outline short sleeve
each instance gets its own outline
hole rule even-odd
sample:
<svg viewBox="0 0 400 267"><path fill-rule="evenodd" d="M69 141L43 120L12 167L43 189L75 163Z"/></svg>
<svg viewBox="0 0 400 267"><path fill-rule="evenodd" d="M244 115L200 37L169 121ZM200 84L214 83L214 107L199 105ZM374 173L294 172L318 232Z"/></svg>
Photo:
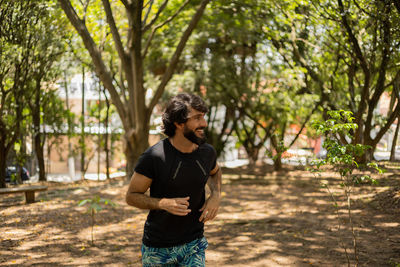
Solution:
<svg viewBox="0 0 400 267"><path fill-rule="evenodd" d="M211 157L210 155L211 163L211 170L212 170L216 167L217 161L217 155L216 151L213 146L210 145L210 151Z"/></svg>
<svg viewBox="0 0 400 267"><path fill-rule="evenodd" d="M134 169L134 171L147 177L147 178L154 179L155 176L153 162L153 157L150 153L146 152L140 156L140 157Z"/></svg>

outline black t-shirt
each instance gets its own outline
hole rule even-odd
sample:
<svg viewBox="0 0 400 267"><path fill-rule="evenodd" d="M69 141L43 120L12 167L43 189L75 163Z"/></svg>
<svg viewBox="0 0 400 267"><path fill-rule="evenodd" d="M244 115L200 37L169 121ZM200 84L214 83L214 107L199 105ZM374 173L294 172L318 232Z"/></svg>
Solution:
<svg viewBox="0 0 400 267"><path fill-rule="evenodd" d="M205 201L205 187L210 171L214 169L216 165L216 153L214 149L211 145L207 144L200 145L196 150L191 153L182 153L173 146L168 139L164 139L159 142L145 151L139 159L134 171L152 179L149 196L157 198L181 198L189 196L189 208L191 211L187 216L180 216L174 215L163 210L151 210L148 215L144 229L143 242L146 246L155 247L168 247L175 246L190 242L203 236L204 228L204 224L198 220L201 214L199 210L203 205Z"/></svg>

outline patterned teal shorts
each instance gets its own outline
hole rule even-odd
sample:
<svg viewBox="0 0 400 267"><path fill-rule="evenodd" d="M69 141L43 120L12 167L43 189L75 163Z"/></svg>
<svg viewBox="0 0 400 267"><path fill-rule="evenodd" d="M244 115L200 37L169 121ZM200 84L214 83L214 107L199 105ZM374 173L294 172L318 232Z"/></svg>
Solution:
<svg viewBox="0 0 400 267"><path fill-rule="evenodd" d="M208 246L208 243L205 237L190 242L183 245L165 248L157 248L145 246L143 243L142 248L142 261L143 267L205 267L205 250Z"/></svg>

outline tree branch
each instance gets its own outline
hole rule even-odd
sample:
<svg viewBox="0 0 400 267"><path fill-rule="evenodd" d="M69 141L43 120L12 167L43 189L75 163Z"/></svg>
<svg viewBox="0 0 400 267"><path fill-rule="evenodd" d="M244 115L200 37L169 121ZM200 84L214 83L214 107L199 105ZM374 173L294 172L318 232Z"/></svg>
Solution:
<svg viewBox="0 0 400 267"><path fill-rule="evenodd" d="M131 3L130 4L129 0L120 0L125 7L126 8L128 8Z"/></svg>
<svg viewBox="0 0 400 267"><path fill-rule="evenodd" d="M125 52L123 47L118 29L117 29L113 15L110 4L108 0L102 0L103 5L105 10L107 21L109 25L116 49L121 60L123 66L126 66L127 69L129 65L128 55ZM126 69L125 71L130 71Z"/></svg>
<svg viewBox="0 0 400 267"><path fill-rule="evenodd" d="M164 0L164 1L157 12L152 20L147 25L143 25L142 30L144 32L145 32L150 29L153 24L155 23L159 16L165 8L166 7L169 0ZM147 19L147 17L150 12L151 7L151 5L146 14L145 19L143 22L143 24L145 24Z"/></svg>
<svg viewBox="0 0 400 267"><path fill-rule="evenodd" d="M391 114L388 119L384 127L382 127L373 140L373 145L376 145L381 139L384 135L389 129L400 113L400 99L398 99L397 103L396 108Z"/></svg>
<svg viewBox="0 0 400 267"><path fill-rule="evenodd" d="M145 7L150 4L150 5L147 10L147 11L143 20L143 24L146 24L148 18L148 14L149 15L154 2L154 0L150 0L143 8L147 8Z"/></svg>
<svg viewBox="0 0 400 267"><path fill-rule="evenodd" d="M305 59L300 53L297 46L296 41L297 39L294 26L292 26L292 30L290 35L291 37L291 43L293 50L293 54L294 58L302 67L306 68L310 75L321 87L321 91L322 93L323 83L324 83L323 80L314 69L309 66Z"/></svg>
<svg viewBox="0 0 400 267"><path fill-rule="evenodd" d="M86 27L83 21L79 18L71 4L69 0L59 0L61 7L64 11L69 20L83 40L83 42L91 57L97 74L101 80L103 84L107 89L110 93L113 103L114 103L121 118L125 118L126 113L123 106L118 93L115 88L113 84L112 78L110 74L101 57L101 54ZM125 121L122 121L125 129L129 128Z"/></svg>
<svg viewBox="0 0 400 267"><path fill-rule="evenodd" d="M390 51L391 35L390 30L391 32L391 26L387 17L387 16L390 11L388 7L386 7L386 11L384 15L385 15L383 21L383 43L382 60L379 69L379 75L375 91L369 102L370 106L374 108L385 88L384 81L385 83L386 76L386 72L388 65L388 64L390 57Z"/></svg>
<svg viewBox="0 0 400 267"><path fill-rule="evenodd" d="M351 43L355 52L356 56L360 62L362 68L364 72L365 73L369 73L369 70L368 65L362 52L357 39L354 34L347 20L346 12L343 5L342 0L338 0L339 7L343 25L344 26L346 31L347 31L348 36Z"/></svg>
<svg viewBox="0 0 400 267"><path fill-rule="evenodd" d="M149 106L149 110L152 110L158 101L164 91L165 87L170 79L171 79L174 71L184 48L189 38L204 12L205 9L210 0L203 0L200 5L182 36L180 41L175 51L175 52L170 61L170 63L153 97Z"/></svg>
<svg viewBox="0 0 400 267"><path fill-rule="evenodd" d="M354 3L357 7L359 9L366 14L371 17L375 19L377 19L377 18L373 13L369 12L362 8L358 2L356 1L358 0L353 0ZM395 1L396 3L396 0Z"/></svg>
<svg viewBox="0 0 400 267"><path fill-rule="evenodd" d="M147 53L154 35L157 30L173 20L184 8L190 1L191 0L186 0L186 2L171 16L165 21L162 23L161 23L154 27L147 41L146 40L145 48L143 54L143 58L146 57ZM143 30L146 31L147 29Z"/></svg>
<svg viewBox="0 0 400 267"><path fill-rule="evenodd" d="M387 16L390 12L390 5L386 5L384 14L383 19L383 43L382 60L379 69L379 74L375 90L373 95L368 102L368 112L367 119L365 125L365 134L369 134L371 128L371 124L373 116L373 112L379 100L385 89L386 72L388 65L390 57L390 49L391 37L390 30L391 26L388 20Z"/></svg>
<svg viewBox="0 0 400 267"><path fill-rule="evenodd" d="M86 16L88 7L90 3L90 0L86 0L86 3L83 2L83 0L79 0L80 3L83 7L83 18L81 19L85 22L86 20Z"/></svg>
<svg viewBox="0 0 400 267"><path fill-rule="evenodd" d="M342 0L338 0L339 9L341 16L342 23L348 35L349 41L353 48L356 57L359 61L364 74L364 85L362 90L360 104L357 112L355 115L355 121L359 126L362 116L367 105L367 102L369 98L370 76L370 71L366 60L362 52L359 44L348 22L346 14L347 13L344 9ZM362 130L360 126L356 132L354 142L359 143L361 136L361 132Z"/></svg>
<svg viewBox="0 0 400 267"><path fill-rule="evenodd" d="M318 108L321 103L322 102L318 102L315 106L313 110L311 112L306 118L299 131L296 135L295 137L289 145L288 147L290 148L296 141L300 135L303 130L310 119L311 117Z"/></svg>

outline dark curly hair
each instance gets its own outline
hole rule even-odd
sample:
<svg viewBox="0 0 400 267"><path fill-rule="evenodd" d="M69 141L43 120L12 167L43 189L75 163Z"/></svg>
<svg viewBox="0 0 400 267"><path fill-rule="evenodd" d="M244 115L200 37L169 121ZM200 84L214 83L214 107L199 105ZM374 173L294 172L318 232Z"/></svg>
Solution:
<svg viewBox="0 0 400 267"><path fill-rule="evenodd" d="M180 123L184 123L188 120L187 116L190 111L190 109L194 109L201 112L206 113L208 112L208 108L202 99L198 96L193 94L185 93L181 93L172 98L168 103L165 111L162 116L163 127L163 131L169 138L175 135L176 126L175 126L174 122Z"/></svg>

